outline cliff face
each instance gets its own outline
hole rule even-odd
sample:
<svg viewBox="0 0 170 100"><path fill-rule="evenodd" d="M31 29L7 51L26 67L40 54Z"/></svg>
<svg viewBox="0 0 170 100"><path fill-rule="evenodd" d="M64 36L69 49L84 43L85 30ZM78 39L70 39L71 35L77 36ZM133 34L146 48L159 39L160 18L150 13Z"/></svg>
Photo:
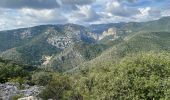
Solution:
<svg viewBox="0 0 170 100"><path fill-rule="evenodd" d="M108 30L103 32L102 35L99 36L99 40L101 40L106 37L109 36L113 36L111 37L115 38L117 33L117 29L113 27L114 28L109 28Z"/></svg>

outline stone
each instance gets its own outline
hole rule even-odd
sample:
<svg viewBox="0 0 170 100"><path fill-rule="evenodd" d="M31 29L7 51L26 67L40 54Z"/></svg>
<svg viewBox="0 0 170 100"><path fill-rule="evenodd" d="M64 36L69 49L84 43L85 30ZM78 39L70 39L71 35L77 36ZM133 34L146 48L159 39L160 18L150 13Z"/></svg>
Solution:
<svg viewBox="0 0 170 100"><path fill-rule="evenodd" d="M45 87L39 86L34 85L36 86L30 86L26 84L21 84L26 88L24 89L19 89L19 83L6 83L4 84L0 84L0 100L8 100L12 99L12 97L19 95L23 95L25 97L33 96L37 96L44 88Z"/></svg>

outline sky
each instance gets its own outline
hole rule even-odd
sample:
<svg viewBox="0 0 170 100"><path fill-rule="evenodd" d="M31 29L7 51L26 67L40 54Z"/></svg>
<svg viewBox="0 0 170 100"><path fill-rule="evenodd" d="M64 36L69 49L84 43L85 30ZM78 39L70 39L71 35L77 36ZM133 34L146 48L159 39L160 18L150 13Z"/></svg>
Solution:
<svg viewBox="0 0 170 100"><path fill-rule="evenodd" d="M6 30L20 28L25 27L29 27L38 25L51 24L62 24L71 23L83 25L98 24L114 23L121 22L137 22L153 20L158 19L165 16L170 16L170 0L0 0L0 30Z"/></svg>

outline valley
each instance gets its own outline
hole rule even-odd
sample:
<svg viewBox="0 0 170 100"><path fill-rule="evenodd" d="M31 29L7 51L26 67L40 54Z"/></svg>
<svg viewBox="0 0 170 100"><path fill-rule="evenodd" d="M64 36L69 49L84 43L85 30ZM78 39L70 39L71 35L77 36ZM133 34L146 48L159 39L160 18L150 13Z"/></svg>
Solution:
<svg viewBox="0 0 170 100"><path fill-rule="evenodd" d="M12 30L0 31L0 72L0 82L6 86L6 82L15 82L19 84L17 88L28 85L34 87L35 85L44 87L39 93L33 96L41 97L45 100L50 98L57 100L128 100L131 98L138 100L140 99L149 100L153 99L158 100L160 99L165 100L169 99L170 84L169 80L170 74L170 17L164 17L157 20L145 22L112 23L108 24L96 24L88 26L85 26L73 24L43 25L32 27ZM16 97L16 98L27 96L23 93L17 94L11 96L8 98Z"/></svg>

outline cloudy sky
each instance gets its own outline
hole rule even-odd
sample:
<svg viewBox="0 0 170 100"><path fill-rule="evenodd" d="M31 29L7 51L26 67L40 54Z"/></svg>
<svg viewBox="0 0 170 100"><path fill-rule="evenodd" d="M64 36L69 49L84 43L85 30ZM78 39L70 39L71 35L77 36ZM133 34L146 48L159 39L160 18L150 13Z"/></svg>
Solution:
<svg viewBox="0 0 170 100"><path fill-rule="evenodd" d="M44 24L59 24L72 23L84 25L96 24L107 23L126 22L133 21L145 21L157 19L164 16L170 16L170 0L0 0L0 30L5 30L18 28L23 27L27 27Z"/></svg>

